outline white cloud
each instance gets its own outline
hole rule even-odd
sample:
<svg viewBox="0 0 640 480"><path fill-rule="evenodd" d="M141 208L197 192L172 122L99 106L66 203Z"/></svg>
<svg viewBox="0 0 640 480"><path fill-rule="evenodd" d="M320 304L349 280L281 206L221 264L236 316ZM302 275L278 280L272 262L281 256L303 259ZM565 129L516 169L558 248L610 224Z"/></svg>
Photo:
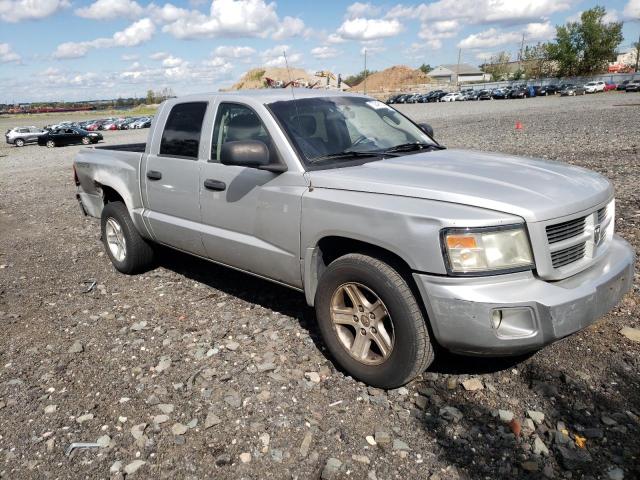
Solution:
<svg viewBox="0 0 640 480"><path fill-rule="evenodd" d="M419 5L415 9L413 14L419 16L423 22L458 19L473 24L500 23L509 24L520 24L538 21L548 18L552 14L570 9L575 0L439 0L432 3Z"/></svg>
<svg viewBox="0 0 640 480"><path fill-rule="evenodd" d="M110 20L118 18L135 18L141 16L144 10L135 0L98 0L86 7L80 8L75 11L76 15L84 18L96 20Z"/></svg>
<svg viewBox="0 0 640 480"><path fill-rule="evenodd" d="M128 47L135 46L150 40L155 32L155 26L149 18L144 18L130 25L122 31L115 32L111 38L99 38L91 41L79 42L68 42L58 45L53 55L56 59L66 59L84 57L91 49L121 47Z"/></svg>
<svg viewBox="0 0 640 480"><path fill-rule="evenodd" d="M445 39L455 37L458 33L460 26L459 22L456 20L444 20L440 21L436 21L430 24L423 23L420 28L419 37L425 41L427 47L434 49L438 49L442 47L442 40Z"/></svg>
<svg viewBox="0 0 640 480"><path fill-rule="evenodd" d="M52 15L58 11L70 6L69 0L0 0L0 20L11 23L16 23L25 20L41 19Z"/></svg>
<svg viewBox="0 0 640 480"><path fill-rule="evenodd" d="M243 58L251 56L256 53L255 49L245 46L218 46L214 51L214 55L219 57L230 58Z"/></svg>
<svg viewBox="0 0 640 480"><path fill-rule="evenodd" d="M167 3L160 7L152 3L147 8L148 13L153 20L162 23L167 23L174 22L182 18L186 18L190 15L190 11L186 9L178 7L170 3Z"/></svg>
<svg viewBox="0 0 640 480"><path fill-rule="evenodd" d="M273 33L272 38L275 40L280 40L282 39L300 35L305 32L305 24L301 19L293 17L288 16L284 17L282 21L275 32Z"/></svg>
<svg viewBox="0 0 640 480"><path fill-rule="evenodd" d="M542 23L531 23L526 26L525 32L525 41L542 41L551 39L555 36L556 32L555 26L554 28L549 21Z"/></svg>
<svg viewBox="0 0 640 480"><path fill-rule="evenodd" d="M159 51L161 52L156 52L150 55L149 58L151 58L153 60L162 60L170 56L168 53Z"/></svg>
<svg viewBox="0 0 640 480"><path fill-rule="evenodd" d="M230 37L267 37L271 34L277 39L304 33L305 29L304 24L300 19L292 17L286 17L281 21L277 15L275 3L267 3L263 0L212 0L209 13L205 14L197 10L187 10L172 6L172 15L170 15L166 5L162 8L166 10L161 16L159 7L149 7L155 10L151 15L159 21L165 22L164 31L180 39L188 39L225 36Z"/></svg>
<svg viewBox="0 0 640 480"><path fill-rule="evenodd" d="M121 57L122 60L127 61L132 61L137 60L139 59L139 55L135 54L123 54Z"/></svg>
<svg viewBox="0 0 640 480"><path fill-rule="evenodd" d="M517 44L521 42L523 34L526 41L541 41L551 39L555 34L555 28L548 22L542 23L531 23L526 26L524 30L512 31L506 31L495 28L491 28L481 32L467 36L458 43L458 48L467 48L474 49L481 48L485 49L508 44Z"/></svg>
<svg viewBox="0 0 640 480"><path fill-rule="evenodd" d="M347 8L345 17L348 19L352 19L359 18L375 16L379 14L381 9L378 7L371 4L372 3L355 2Z"/></svg>
<svg viewBox="0 0 640 480"><path fill-rule="evenodd" d="M166 57L162 62L162 66L165 67L176 67L184 64L185 62L182 58L171 56Z"/></svg>
<svg viewBox="0 0 640 480"><path fill-rule="evenodd" d="M625 6L623 12L625 19L632 21L640 21L640 0L630 0Z"/></svg>
<svg viewBox="0 0 640 480"><path fill-rule="evenodd" d="M302 55L298 53L294 53L290 52L290 47L287 45L278 45L264 51L261 54L263 65L269 67L285 67L287 64L291 67L297 66L296 64L302 61ZM286 52L286 60L284 54Z"/></svg>
<svg viewBox="0 0 640 480"><path fill-rule="evenodd" d="M395 36L399 34L402 30L402 26L398 20L394 19L389 20L381 19L373 19L357 18L344 21L337 32L342 38L356 40L370 40Z"/></svg>
<svg viewBox="0 0 640 480"><path fill-rule="evenodd" d="M11 47L8 43L0 43L0 63L19 62L21 58L18 54L13 51Z"/></svg>
<svg viewBox="0 0 640 480"><path fill-rule="evenodd" d="M139 20L128 27L123 31L117 32L113 35L113 40L116 46L135 46L150 40L155 32L155 26L149 18L145 18L140 20Z"/></svg>
<svg viewBox="0 0 640 480"><path fill-rule="evenodd" d="M91 47L87 42L78 43L76 42L66 42L57 46L53 56L58 59L67 59L84 57L87 54Z"/></svg>
<svg viewBox="0 0 640 480"><path fill-rule="evenodd" d="M339 53L335 48L328 46L321 46L312 49L311 52L312 56L317 59L326 59L336 57Z"/></svg>

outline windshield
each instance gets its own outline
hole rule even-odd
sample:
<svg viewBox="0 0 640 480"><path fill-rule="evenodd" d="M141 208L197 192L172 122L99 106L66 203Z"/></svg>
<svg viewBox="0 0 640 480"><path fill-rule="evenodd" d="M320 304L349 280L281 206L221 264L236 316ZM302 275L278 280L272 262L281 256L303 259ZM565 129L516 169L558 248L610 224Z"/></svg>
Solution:
<svg viewBox="0 0 640 480"><path fill-rule="evenodd" d="M381 102L368 98L343 96L345 97L321 97L282 101L269 104L270 109L298 151L305 165L315 164L325 160L335 162L353 162L356 155L370 159L381 158L386 151L395 147L413 144L417 146L436 147L436 143L413 123L394 109Z"/></svg>

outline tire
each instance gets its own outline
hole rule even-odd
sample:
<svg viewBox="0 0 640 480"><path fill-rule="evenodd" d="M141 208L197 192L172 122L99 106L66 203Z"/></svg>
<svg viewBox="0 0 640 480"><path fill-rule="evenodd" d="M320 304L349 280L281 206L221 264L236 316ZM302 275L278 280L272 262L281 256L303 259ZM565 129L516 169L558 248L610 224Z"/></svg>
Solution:
<svg viewBox="0 0 640 480"><path fill-rule="evenodd" d="M140 236L129 215L127 208L123 202L108 202L103 209L101 217L101 232L105 249L115 268L122 273L129 274L139 273L147 270L153 265L154 253L153 246ZM122 249L122 256L118 248L118 244Z"/></svg>
<svg viewBox="0 0 640 480"><path fill-rule="evenodd" d="M54 148L56 146L55 141L51 140L48 140L45 145L46 145L47 148Z"/></svg>
<svg viewBox="0 0 640 480"><path fill-rule="evenodd" d="M426 322L419 305L408 284L398 271L384 261L362 254L348 254L332 262L321 277L315 296L315 308L319 327L325 343L336 362L353 377L375 387L386 388L395 388L405 384L423 372L434 360L434 352ZM365 355L352 353L360 345L364 345ZM381 338L385 339L387 354L379 344ZM366 298L357 305L351 298L362 299L363 294ZM361 296L352 292L355 285ZM340 318L338 323L334 322L334 315ZM364 339L356 345L358 338Z"/></svg>
<svg viewBox="0 0 640 480"><path fill-rule="evenodd" d="M19 138L17 139L16 139L14 143L16 147L21 147L25 145L25 141L23 139Z"/></svg>
<svg viewBox="0 0 640 480"><path fill-rule="evenodd" d="M81 141L83 145L88 145L92 142L91 141L88 137L82 137L82 139Z"/></svg>

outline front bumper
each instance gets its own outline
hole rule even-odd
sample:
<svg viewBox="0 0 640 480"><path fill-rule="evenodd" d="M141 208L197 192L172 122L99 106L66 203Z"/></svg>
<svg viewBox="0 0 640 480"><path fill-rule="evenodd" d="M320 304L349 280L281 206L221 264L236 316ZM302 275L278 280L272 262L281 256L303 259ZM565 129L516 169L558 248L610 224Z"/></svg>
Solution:
<svg viewBox="0 0 640 480"><path fill-rule="evenodd" d="M479 355L514 355L534 350L583 329L611 310L633 285L635 255L630 245L615 234L607 253L589 268L569 278L554 282L543 281L530 272L478 278L458 278L413 274L423 299L435 337L440 345L454 352ZM505 314L500 327L492 322L492 316L497 309Z"/></svg>

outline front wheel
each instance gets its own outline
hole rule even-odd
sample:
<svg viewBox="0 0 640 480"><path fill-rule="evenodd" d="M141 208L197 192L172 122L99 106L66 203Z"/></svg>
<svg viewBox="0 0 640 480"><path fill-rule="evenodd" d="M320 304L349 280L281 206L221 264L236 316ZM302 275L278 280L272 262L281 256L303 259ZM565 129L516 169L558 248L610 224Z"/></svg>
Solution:
<svg viewBox="0 0 640 480"><path fill-rule="evenodd" d="M101 228L102 238L108 255L117 270L126 274L132 274L141 272L150 268L153 262L154 252L152 247L146 240L141 237L132 221L124 202L109 202L103 209L101 217Z"/></svg>
<svg viewBox="0 0 640 480"><path fill-rule="evenodd" d="M406 280L390 265L378 259L362 254L347 254L331 263L320 279L315 299L316 315L324 341L335 360L352 376L370 385L383 388L394 388L405 384L424 371L433 361L434 353L424 316Z"/></svg>
<svg viewBox="0 0 640 480"><path fill-rule="evenodd" d="M83 145L89 145L91 143L91 139L90 141L89 137L82 137L82 139L81 141Z"/></svg>
<svg viewBox="0 0 640 480"><path fill-rule="evenodd" d="M24 146L25 143L23 139L18 138L18 139L15 140L15 146L20 147Z"/></svg>
<svg viewBox="0 0 640 480"><path fill-rule="evenodd" d="M56 145L54 141L52 140L48 140L46 143L46 147L49 148L54 148Z"/></svg>

